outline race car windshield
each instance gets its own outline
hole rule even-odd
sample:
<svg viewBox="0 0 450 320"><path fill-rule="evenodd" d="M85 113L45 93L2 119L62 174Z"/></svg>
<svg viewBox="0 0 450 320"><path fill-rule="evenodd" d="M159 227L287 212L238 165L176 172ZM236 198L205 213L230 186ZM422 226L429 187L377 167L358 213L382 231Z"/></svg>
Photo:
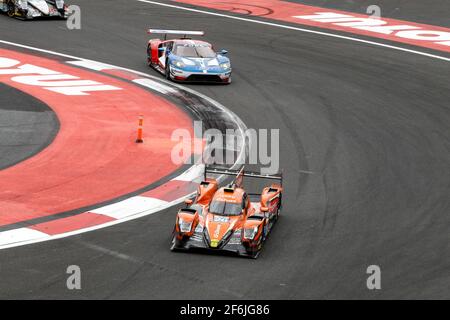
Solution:
<svg viewBox="0 0 450 320"><path fill-rule="evenodd" d="M227 216L240 215L242 212L242 205L239 203L232 203L224 201L215 201L213 200L210 205L210 207L209 211L214 214L224 215Z"/></svg>
<svg viewBox="0 0 450 320"><path fill-rule="evenodd" d="M176 45L173 52L175 55L183 57L198 58L212 58L216 57L216 53L208 46L202 45Z"/></svg>

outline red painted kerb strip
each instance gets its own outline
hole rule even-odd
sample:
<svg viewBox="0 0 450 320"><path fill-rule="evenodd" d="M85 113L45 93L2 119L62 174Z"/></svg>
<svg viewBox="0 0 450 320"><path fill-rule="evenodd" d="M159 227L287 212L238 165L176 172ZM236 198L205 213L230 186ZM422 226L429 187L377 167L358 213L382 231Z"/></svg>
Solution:
<svg viewBox="0 0 450 320"><path fill-rule="evenodd" d="M13 80L14 75L0 74L0 82L16 88L41 100L54 110L61 124L60 130L53 143L35 156L0 172L0 226L71 210L113 199L148 185L175 171L179 166L172 163L170 154L175 142L170 141L173 130L182 128L192 132L192 120L183 110L163 99L128 82L69 66L63 63L45 58L12 51L0 49L0 58L7 58L17 60L24 64L31 64L78 77L84 80L90 80L117 87L122 90L93 92L84 96L68 96L36 86L19 83ZM138 115L144 115L144 144L135 144Z"/></svg>
<svg viewBox="0 0 450 320"><path fill-rule="evenodd" d="M367 36L413 45L441 51L450 52L450 29L442 27L423 24L381 17L380 19L372 18L367 15L325 8L303 5L291 2L271 0L256 0L252 1L242 0L178 0L173 2L178 2L220 10L238 13L297 24L347 32Z"/></svg>

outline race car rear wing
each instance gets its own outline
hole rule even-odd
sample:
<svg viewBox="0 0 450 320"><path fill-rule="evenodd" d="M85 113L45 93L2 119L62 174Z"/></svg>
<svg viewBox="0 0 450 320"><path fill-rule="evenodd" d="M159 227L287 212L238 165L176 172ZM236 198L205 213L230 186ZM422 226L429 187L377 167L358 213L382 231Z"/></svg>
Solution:
<svg viewBox="0 0 450 320"><path fill-rule="evenodd" d="M204 31L193 31L175 30L155 29L149 29L148 32L148 34L164 34L164 40L168 39L167 38L167 35L183 35L183 38L185 38L189 35L205 36L204 35Z"/></svg>
<svg viewBox="0 0 450 320"><path fill-rule="evenodd" d="M283 176L282 172L272 175L261 174L257 172L245 171L244 165L241 169L235 170L237 169L230 169L212 166L205 166L204 175L204 180L206 180L208 174L226 175L235 176L234 185L238 186L242 186L243 177L257 178L261 179L278 180L282 187L283 181Z"/></svg>

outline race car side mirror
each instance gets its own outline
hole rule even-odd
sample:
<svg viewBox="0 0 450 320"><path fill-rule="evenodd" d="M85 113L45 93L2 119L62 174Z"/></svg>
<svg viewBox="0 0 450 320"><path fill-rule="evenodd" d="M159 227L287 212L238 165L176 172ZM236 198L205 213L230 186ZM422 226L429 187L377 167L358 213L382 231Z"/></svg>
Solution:
<svg viewBox="0 0 450 320"><path fill-rule="evenodd" d="M264 212L265 213L269 211L268 207L264 206L262 207L261 208L261 212Z"/></svg>
<svg viewBox="0 0 450 320"><path fill-rule="evenodd" d="M192 205L193 201L192 199L187 199L183 202L185 202L186 206L188 206Z"/></svg>
<svg viewBox="0 0 450 320"><path fill-rule="evenodd" d="M219 52L221 55L225 55L229 52L227 50L223 49Z"/></svg>
<svg viewBox="0 0 450 320"><path fill-rule="evenodd" d="M157 49L159 50L157 51L161 52L165 51L166 48L165 47L161 47Z"/></svg>

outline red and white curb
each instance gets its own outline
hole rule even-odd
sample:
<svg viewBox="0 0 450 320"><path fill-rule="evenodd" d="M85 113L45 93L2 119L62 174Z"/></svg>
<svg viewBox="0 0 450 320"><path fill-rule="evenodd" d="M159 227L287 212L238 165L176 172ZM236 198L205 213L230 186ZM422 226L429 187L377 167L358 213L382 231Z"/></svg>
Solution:
<svg viewBox="0 0 450 320"><path fill-rule="evenodd" d="M182 202L185 198L193 194L201 181L203 174L203 165L195 165L185 172L166 183L141 195L133 197L83 213L73 216L35 225L29 227L0 232L0 249L4 249L19 246L66 237L111 226L116 224L146 216L164 210Z"/></svg>
<svg viewBox="0 0 450 320"><path fill-rule="evenodd" d="M249 16L257 16L269 19L341 31L384 39L442 51L450 52L450 29L442 27L376 16L348 12L340 10L335 10L295 3L286 1L272 0L258 0L250 2L246 0L176 0L176 2L184 3L199 6L239 13L243 13ZM141 2L162 5L164 5L158 2L143 0L137 0Z"/></svg>
<svg viewBox="0 0 450 320"><path fill-rule="evenodd" d="M442 27L386 18L376 18L366 15L337 10L326 9L319 7L303 5L286 1L270 0L245 1L241 0L175 0L174 3L185 4L233 13L242 13L246 15L233 15L187 7L174 4L147 0L135 0L142 3L224 18L291 30L357 42L391 49L410 53L446 61L450 61L450 58L438 55L380 42L368 40L356 37L304 28L277 22L287 22L303 26L311 26L336 31L340 31L357 35L361 35L437 50L444 52L450 52L450 29ZM256 18L262 18L273 21L260 20Z"/></svg>
<svg viewBox="0 0 450 320"><path fill-rule="evenodd" d="M149 215L171 207L182 202L187 197L193 195L202 179L204 166L199 164L191 166L188 170L164 184L142 194L79 214L29 226L6 231L0 232L0 249L4 249L26 245L63 238L107 227ZM62 57L70 59L67 63L89 69L126 77L135 83L163 94L169 94L174 92L174 88L178 88L204 99L225 114L235 123L241 137L245 137L246 126L238 116L224 106L208 97L196 91L141 72L86 59L42 49L0 40L0 43ZM235 163L242 163L246 153L245 146L243 144Z"/></svg>

